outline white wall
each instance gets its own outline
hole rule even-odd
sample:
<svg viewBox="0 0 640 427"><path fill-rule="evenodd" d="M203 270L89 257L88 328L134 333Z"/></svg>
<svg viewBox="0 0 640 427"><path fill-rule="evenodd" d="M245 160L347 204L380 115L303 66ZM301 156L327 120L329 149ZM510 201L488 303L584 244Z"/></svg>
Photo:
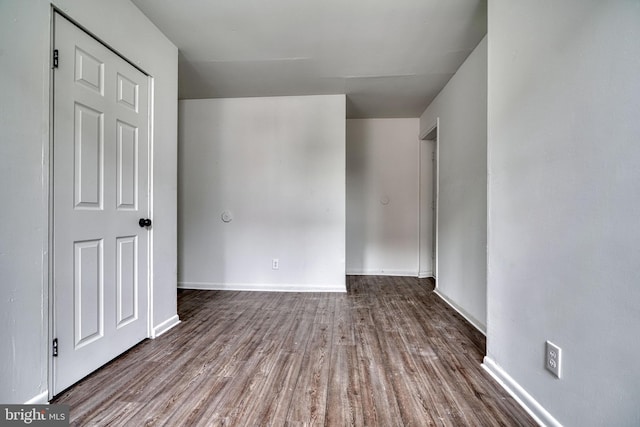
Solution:
<svg viewBox="0 0 640 427"><path fill-rule="evenodd" d="M523 387L528 397L540 403L557 421L567 426L640 426L640 269L640 12L640 1L544 1L520 2L489 1L489 144L488 337L487 362L508 380ZM550 340L563 349L563 379L557 380L544 370L544 340Z"/></svg>
<svg viewBox="0 0 640 427"><path fill-rule="evenodd" d="M437 292L481 330L486 330L486 194L487 98L487 41L486 36L475 49L441 92L420 117L420 134L423 135L431 129L439 117L438 163L439 171Z"/></svg>
<svg viewBox="0 0 640 427"><path fill-rule="evenodd" d="M410 119L347 119L347 274L372 274L416 276L418 272L418 215L419 161L418 118Z"/></svg>
<svg viewBox="0 0 640 427"><path fill-rule="evenodd" d="M179 285L183 287L217 289L295 290L309 291L318 290L345 291L345 95L321 96L190 100L179 101L179 151ZM234 216L230 223L222 222L221 215L226 210ZM272 270L272 261L279 258L279 270Z"/></svg>
<svg viewBox="0 0 640 427"><path fill-rule="evenodd" d="M48 219L50 51L51 2L43 0L19 1L2 0L0 6L0 127L2 131L0 180L3 205L0 223L0 276L2 291L0 298L0 390L0 403L22 403L34 399L42 401L47 395L47 362L50 349L48 331L49 316L48 273ZM52 2L127 57L136 59L137 64L154 77L155 83L153 132L155 137L154 182L154 214L153 249L155 254L154 275L154 327L176 315L176 215L177 49L127 0L104 1L94 0L56 0Z"/></svg>

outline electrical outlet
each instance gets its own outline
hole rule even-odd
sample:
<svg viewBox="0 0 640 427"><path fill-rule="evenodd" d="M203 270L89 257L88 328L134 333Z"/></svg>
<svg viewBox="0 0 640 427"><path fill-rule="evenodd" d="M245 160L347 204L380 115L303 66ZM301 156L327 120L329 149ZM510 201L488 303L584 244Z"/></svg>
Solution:
<svg viewBox="0 0 640 427"><path fill-rule="evenodd" d="M274 270L278 270L279 268L279 259L272 259L272 269Z"/></svg>
<svg viewBox="0 0 640 427"><path fill-rule="evenodd" d="M561 348L554 344L549 341L546 341L545 364L546 369L556 376L557 378L561 378Z"/></svg>

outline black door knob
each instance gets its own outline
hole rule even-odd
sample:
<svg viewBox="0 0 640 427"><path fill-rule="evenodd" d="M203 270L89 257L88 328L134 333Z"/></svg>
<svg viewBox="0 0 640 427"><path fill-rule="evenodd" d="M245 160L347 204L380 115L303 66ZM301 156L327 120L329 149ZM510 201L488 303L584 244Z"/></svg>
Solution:
<svg viewBox="0 0 640 427"><path fill-rule="evenodd" d="M139 226L142 227L147 227L151 226L152 222L150 219L146 218L140 218L139 222Z"/></svg>

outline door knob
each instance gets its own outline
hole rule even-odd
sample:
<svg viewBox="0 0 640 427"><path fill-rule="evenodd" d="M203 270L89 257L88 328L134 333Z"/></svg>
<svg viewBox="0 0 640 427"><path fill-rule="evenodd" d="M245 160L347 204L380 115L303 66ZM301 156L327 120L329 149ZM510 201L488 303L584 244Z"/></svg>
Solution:
<svg viewBox="0 0 640 427"><path fill-rule="evenodd" d="M147 227L151 226L152 222L150 219L146 218L140 218L139 222L139 226L142 227Z"/></svg>

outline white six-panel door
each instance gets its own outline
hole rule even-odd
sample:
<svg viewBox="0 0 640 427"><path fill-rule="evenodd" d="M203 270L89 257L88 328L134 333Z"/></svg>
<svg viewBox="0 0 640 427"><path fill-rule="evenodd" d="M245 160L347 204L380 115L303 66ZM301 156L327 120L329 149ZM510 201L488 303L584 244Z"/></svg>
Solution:
<svg viewBox="0 0 640 427"><path fill-rule="evenodd" d="M139 218L148 218L148 150L148 77L62 16L55 14L55 48L58 52L58 67L54 69L53 205L53 332L58 344L58 356L53 358L53 394L58 393L147 337L148 331L148 228L139 226Z"/></svg>

